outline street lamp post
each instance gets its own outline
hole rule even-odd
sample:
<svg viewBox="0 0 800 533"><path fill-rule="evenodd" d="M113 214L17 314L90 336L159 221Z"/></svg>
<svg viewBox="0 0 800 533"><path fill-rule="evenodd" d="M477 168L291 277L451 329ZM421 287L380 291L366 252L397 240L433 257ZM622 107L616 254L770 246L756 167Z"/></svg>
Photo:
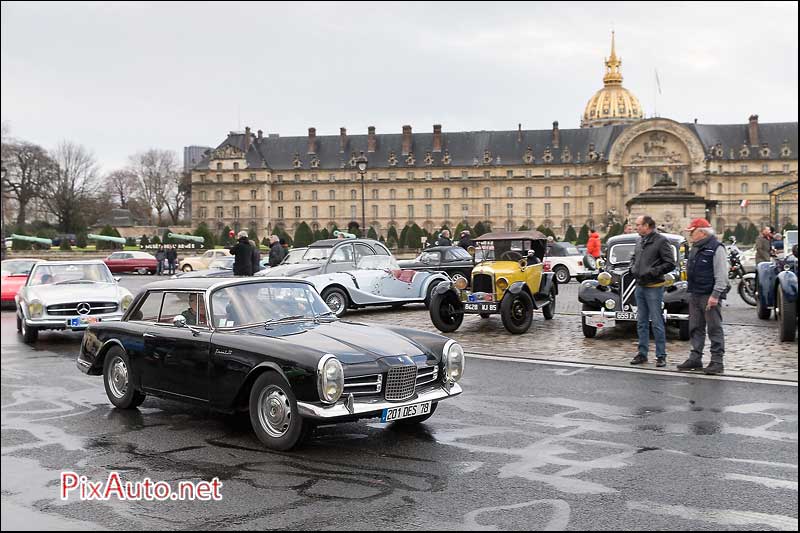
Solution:
<svg viewBox="0 0 800 533"><path fill-rule="evenodd" d="M361 197L362 203L362 237L366 237L365 209L365 176L367 169L368 161L362 150L359 157L356 162L356 167L361 176L361 185L362 193Z"/></svg>

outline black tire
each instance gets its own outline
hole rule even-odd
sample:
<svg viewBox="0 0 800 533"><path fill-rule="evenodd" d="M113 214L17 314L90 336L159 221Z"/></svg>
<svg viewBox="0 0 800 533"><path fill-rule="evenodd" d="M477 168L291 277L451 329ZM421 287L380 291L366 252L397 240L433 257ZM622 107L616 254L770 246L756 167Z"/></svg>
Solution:
<svg viewBox="0 0 800 533"><path fill-rule="evenodd" d="M463 305L453 291L448 291L444 293L433 293L430 304L429 313L434 326L441 331L447 333L457 330L463 322L464 315L463 310Z"/></svg>
<svg viewBox="0 0 800 533"><path fill-rule="evenodd" d="M132 409L138 407L145 399L146 395L135 389L133 376L129 358L127 354L121 347L111 347L105 356L103 370L104 387L108 398L115 407L122 409Z"/></svg>
<svg viewBox="0 0 800 533"><path fill-rule="evenodd" d="M506 293L501 303L500 309L501 313L501 318L504 326L511 334L521 334L526 332L530 327L533 315L533 302L529 294L523 290L516 294Z"/></svg>
<svg viewBox="0 0 800 533"><path fill-rule="evenodd" d="M542 310L543 315L546 320L550 320L554 318L556 309L556 289L554 284L550 292L550 303L543 307Z"/></svg>
<svg viewBox="0 0 800 533"><path fill-rule="evenodd" d="M283 377L274 372L265 372L256 379L250 391L249 408L251 424L259 440L268 448L280 451L287 451L295 447L313 428L307 428L306 423L299 414L296 398L290 386Z"/></svg>
<svg viewBox="0 0 800 533"><path fill-rule="evenodd" d="M193 269L191 265L187 264L180 269L184 272L191 272Z"/></svg>
<svg viewBox="0 0 800 533"><path fill-rule="evenodd" d="M582 316L582 332L586 338L594 338L597 333L597 327L589 326L586 322L586 317ZM597 309L588 304L582 304L582 311L597 311Z"/></svg>
<svg viewBox="0 0 800 533"><path fill-rule="evenodd" d="M418 416L398 420L392 423L393 425L402 426L409 426L418 424L423 422L429 419L435 412L439 402L432 402L430 407L430 411L426 414Z"/></svg>
<svg viewBox="0 0 800 533"><path fill-rule="evenodd" d="M743 301L749 305L753 306L757 306L757 297L755 289L755 278L744 278L739 281L738 291L739 295Z"/></svg>
<svg viewBox="0 0 800 533"><path fill-rule="evenodd" d="M761 296L759 296L757 302L756 309L758 318L763 320L767 320L771 318L771 309L764 305L761 299Z"/></svg>
<svg viewBox="0 0 800 533"><path fill-rule="evenodd" d="M347 310L349 303L348 295L342 290L336 287L331 287L323 291L321 296L330 309L334 312L337 317L343 316Z"/></svg>
<svg viewBox="0 0 800 533"><path fill-rule="evenodd" d="M424 304L426 309L430 308L431 297L434 290L440 283L443 283L443 281L434 281L430 283L430 284L426 292L426 295L424 299Z"/></svg>
<svg viewBox="0 0 800 533"><path fill-rule="evenodd" d="M688 341L690 338L690 324L689 320L682 320L678 322L679 336L680 341ZM689 306L687 305L680 308L679 314L689 314Z"/></svg>
<svg viewBox="0 0 800 533"><path fill-rule="evenodd" d="M491 317L491 313L480 313L479 315L481 319L487 319Z"/></svg>
<svg viewBox="0 0 800 533"><path fill-rule="evenodd" d="M16 313L16 324L17 332L20 333L22 328L21 325L22 325L22 321L20 317L19 313Z"/></svg>
<svg viewBox="0 0 800 533"><path fill-rule="evenodd" d="M568 268L563 266L557 266L553 269L555 280L560 284L568 284L571 278Z"/></svg>
<svg viewBox="0 0 800 533"><path fill-rule="evenodd" d="M39 332L38 328L29 326L26 325L24 317L20 321L20 332L22 335L24 343L28 344L32 344L37 341Z"/></svg>
<svg viewBox="0 0 800 533"><path fill-rule="evenodd" d="M786 302L784 294L780 287L778 287L776 298L776 312L778 319L780 342L794 342L797 325L796 303L790 302Z"/></svg>

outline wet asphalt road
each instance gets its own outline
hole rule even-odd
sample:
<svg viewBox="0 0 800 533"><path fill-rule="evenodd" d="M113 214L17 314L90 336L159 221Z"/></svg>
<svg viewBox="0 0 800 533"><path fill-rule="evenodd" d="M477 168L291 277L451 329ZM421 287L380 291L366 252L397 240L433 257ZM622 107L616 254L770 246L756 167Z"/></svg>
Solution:
<svg viewBox="0 0 800 533"><path fill-rule="evenodd" d="M14 329L13 313L2 312L2 527L32 529L387 529L668 529L673 530L728 529L756 530L797 529L797 387L788 385L468 357L463 396L441 403L434 417L416 429L403 429L370 421L319 428L311 442L292 453L263 452L251 430L231 417L149 397L137 412L113 410L105 395L101 378L82 375L74 364L81 334L44 332L34 349L22 344ZM74 497L60 501L57 477L62 470L72 470L95 482L105 480L111 470L119 472L125 482L150 477L153 481L222 480L222 502L82 502Z"/></svg>

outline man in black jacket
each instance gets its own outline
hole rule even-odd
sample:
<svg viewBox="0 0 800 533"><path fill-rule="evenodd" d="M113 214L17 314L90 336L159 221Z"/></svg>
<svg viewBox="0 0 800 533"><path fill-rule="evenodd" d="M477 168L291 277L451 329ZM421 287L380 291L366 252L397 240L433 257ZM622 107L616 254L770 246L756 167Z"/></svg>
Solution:
<svg viewBox="0 0 800 533"><path fill-rule="evenodd" d="M238 243L229 249L231 254L235 257L233 271L234 275L239 276L253 276L253 248L249 241L247 231L240 231L238 234Z"/></svg>
<svg viewBox="0 0 800 533"><path fill-rule="evenodd" d="M657 368L666 366L666 346L665 325L662 311L665 283L665 275L676 268L673 248L667 239L656 231L656 224L652 217L644 215L636 218L636 229L641 237L635 247L630 266L630 271L636 282L635 294L637 310L638 353L630 363L634 365L646 363L648 359L650 322L652 326L656 347Z"/></svg>
<svg viewBox="0 0 800 533"><path fill-rule="evenodd" d="M285 256L285 251L280 242L280 239L275 235L270 235L269 267L274 267L279 265L282 261Z"/></svg>

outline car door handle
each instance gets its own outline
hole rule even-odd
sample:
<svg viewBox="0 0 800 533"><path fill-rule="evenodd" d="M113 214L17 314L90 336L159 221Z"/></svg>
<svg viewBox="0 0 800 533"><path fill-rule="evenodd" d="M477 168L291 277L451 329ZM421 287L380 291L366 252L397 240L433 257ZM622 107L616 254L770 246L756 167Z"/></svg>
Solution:
<svg viewBox="0 0 800 533"><path fill-rule="evenodd" d="M143 334L144 339L145 338L155 338L159 337L157 335L152 333L147 333L147 332Z"/></svg>

